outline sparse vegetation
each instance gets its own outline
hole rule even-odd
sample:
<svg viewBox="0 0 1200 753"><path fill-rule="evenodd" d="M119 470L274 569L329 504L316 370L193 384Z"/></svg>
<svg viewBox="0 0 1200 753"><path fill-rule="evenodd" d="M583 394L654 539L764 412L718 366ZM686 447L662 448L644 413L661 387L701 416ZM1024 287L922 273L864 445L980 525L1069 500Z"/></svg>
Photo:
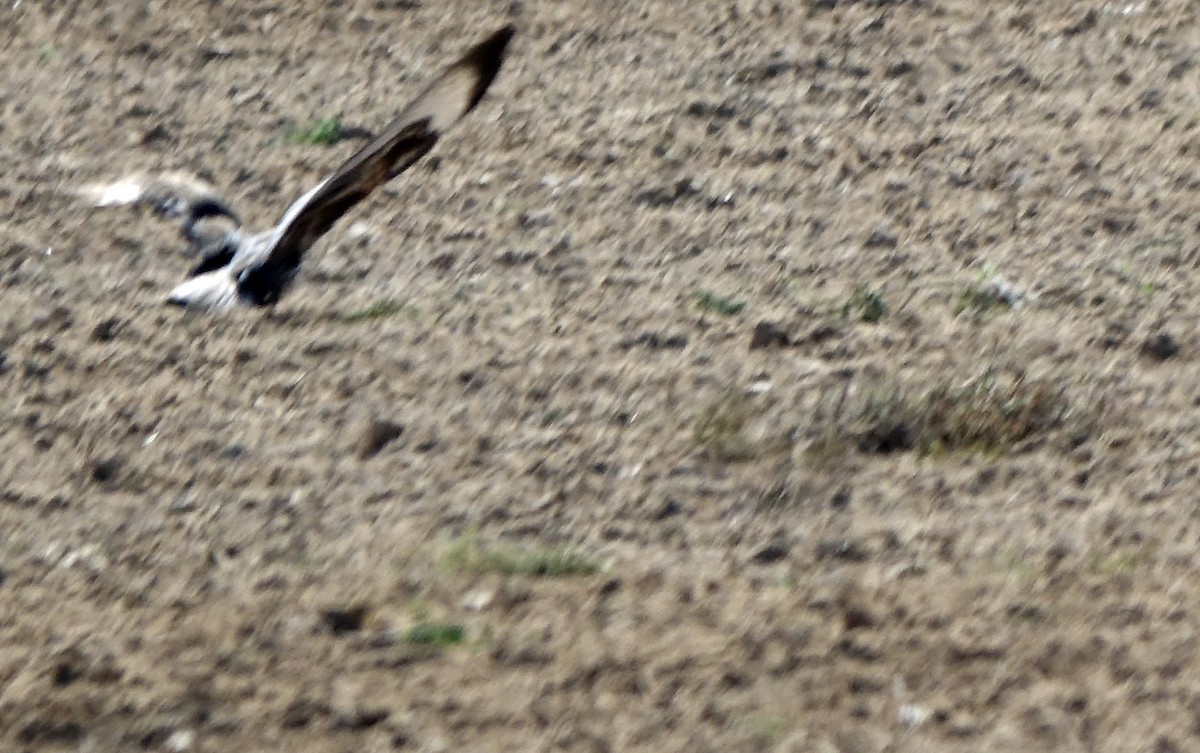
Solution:
<svg viewBox="0 0 1200 753"><path fill-rule="evenodd" d="M692 438L695 445L711 458L729 461L749 460L755 455L753 444L744 435L745 425L751 414L748 398L738 393L730 393L713 400L702 408L693 423Z"/></svg>
<svg viewBox="0 0 1200 753"><path fill-rule="evenodd" d="M423 622L409 628L403 635L402 642L412 645L443 647L459 644L464 640L465 630L461 623Z"/></svg>
<svg viewBox="0 0 1200 753"><path fill-rule="evenodd" d="M843 318L856 320L868 323L875 323L882 319L887 313L887 307L882 295L882 291L874 289L865 284L859 284L843 305L842 310Z"/></svg>
<svg viewBox="0 0 1200 753"><path fill-rule="evenodd" d="M351 313L346 316L346 321L352 323L374 320L391 316L409 310L409 306L403 302L395 299L383 299L364 308Z"/></svg>
<svg viewBox="0 0 1200 753"><path fill-rule="evenodd" d="M959 294L955 302L954 311L956 315L966 312L979 316L1001 309L1010 310L1020 307L1024 303L1035 299L1025 290L995 274L990 268L984 268L980 272L977 280L967 285Z"/></svg>
<svg viewBox="0 0 1200 753"><path fill-rule="evenodd" d="M1126 263L1120 265L1114 269L1114 272L1121 283L1136 287L1140 293L1148 296L1154 293L1156 288L1154 282L1143 278L1134 268L1131 264Z"/></svg>
<svg viewBox="0 0 1200 753"><path fill-rule="evenodd" d="M474 535L464 535L453 541L443 556L443 564L449 569L456 572L483 573L536 577L568 577L594 574L601 570L600 564L584 554L570 549L558 548L540 549L498 545L486 545L478 541Z"/></svg>
<svg viewBox="0 0 1200 753"><path fill-rule="evenodd" d="M965 312L980 315L999 309L1011 309L1011 303L1002 295L996 286L985 280L974 282L966 286L959 294L954 307L954 313L957 315Z"/></svg>
<svg viewBox="0 0 1200 753"><path fill-rule="evenodd" d="M719 296L709 291L701 291L695 295L697 307L706 312L714 313L723 316L736 316L745 308L745 302Z"/></svg>
<svg viewBox="0 0 1200 753"><path fill-rule="evenodd" d="M340 119L333 117L313 121L305 126L295 127L288 131L285 139L291 143L315 145L331 145L337 143L343 137Z"/></svg>
<svg viewBox="0 0 1200 753"><path fill-rule="evenodd" d="M759 713L752 713L743 717L736 722L736 727L741 731L749 736L759 745L763 747L772 746L782 739L786 733L792 729L793 723L791 719L784 716Z"/></svg>
<svg viewBox="0 0 1200 753"><path fill-rule="evenodd" d="M1135 545L1102 550L1095 555L1090 563L1092 571L1105 575L1131 575L1143 569L1158 556L1158 547L1146 543Z"/></svg>
<svg viewBox="0 0 1200 753"><path fill-rule="evenodd" d="M893 384L882 383L869 387L848 421L836 420L809 449L814 458L851 449L869 453L886 453L911 450L926 454L949 452L1004 453L1023 441L1078 423L1084 429L1083 412L1074 409L1058 383L1050 380L1032 379L1020 374L1010 375L991 371L961 384L941 383L914 395Z"/></svg>

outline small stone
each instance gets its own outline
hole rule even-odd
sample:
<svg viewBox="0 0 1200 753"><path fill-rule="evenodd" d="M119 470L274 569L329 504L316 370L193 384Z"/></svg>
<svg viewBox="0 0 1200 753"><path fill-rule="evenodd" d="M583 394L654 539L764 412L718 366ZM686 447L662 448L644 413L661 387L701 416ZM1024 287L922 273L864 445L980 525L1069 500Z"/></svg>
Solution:
<svg viewBox="0 0 1200 753"><path fill-rule="evenodd" d="M469 593L465 596L462 602L462 607L470 611L482 611L492 604L495 597L495 592L488 590L477 590Z"/></svg>
<svg viewBox="0 0 1200 753"><path fill-rule="evenodd" d="M165 743L165 747L173 753L186 753L194 748L196 735L192 730L184 729L176 731L169 736Z"/></svg>
<svg viewBox="0 0 1200 753"><path fill-rule="evenodd" d="M903 704L898 711L898 719L902 725L910 729L918 727L924 724L931 717L932 712L927 708L911 704Z"/></svg>
<svg viewBox="0 0 1200 753"><path fill-rule="evenodd" d="M898 244L898 236L890 230L885 228L878 228L871 233L865 243L866 248L895 248Z"/></svg>

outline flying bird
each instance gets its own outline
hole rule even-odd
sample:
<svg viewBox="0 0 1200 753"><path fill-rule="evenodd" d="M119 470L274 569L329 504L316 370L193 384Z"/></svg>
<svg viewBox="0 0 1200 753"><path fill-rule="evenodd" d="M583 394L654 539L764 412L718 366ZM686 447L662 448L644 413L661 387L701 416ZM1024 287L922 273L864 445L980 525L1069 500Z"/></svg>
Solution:
<svg viewBox="0 0 1200 753"><path fill-rule="evenodd" d="M294 280L305 252L355 205L427 154L448 129L478 104L497 75L514 28L508 24L471 49L439 75L387 127L323 181L292 203L276 226L262 233L244 233L238 216L210 185L176 173L150 177L135 174L113 184L86 186L77 192L96 206L143 204L179 222L182 234L201 259L185 281L170 291L168 303L195 309L218 310L241 306L270 306L278 302Z"/></svg>

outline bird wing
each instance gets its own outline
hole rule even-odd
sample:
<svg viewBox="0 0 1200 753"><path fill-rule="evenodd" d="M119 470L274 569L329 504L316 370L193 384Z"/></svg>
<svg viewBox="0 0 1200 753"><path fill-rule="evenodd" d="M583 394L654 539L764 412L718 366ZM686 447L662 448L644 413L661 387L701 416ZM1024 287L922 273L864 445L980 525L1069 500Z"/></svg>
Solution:
<svg viewBox="0 0 1200 753"><path fill-rule="evenodd" d="M263 270L270 275L298 266L305 251L350 209L382 184L398 175L430 151L443 133L478 104L499 71L505 49L516 30L510 25L500 29L472 48L440 75L374 139L353 155L330 176L290 206L276 229L276 240L261 267L273 267L274 271Z"/></svg>
<svg viewBox="0 0 1200 753"><path fill-rule="evenodd" d="M162 216L180 222L180 230L195 251L202 250L215 239L240 226L241 220L228 203L211 185L185 173L172 172L156 175L132 174L112 183L92 183L77 187L71 192L94 206L101 207L128 205L147 205ZM215 222L200 224L202 220L211 220Z"/></svg>

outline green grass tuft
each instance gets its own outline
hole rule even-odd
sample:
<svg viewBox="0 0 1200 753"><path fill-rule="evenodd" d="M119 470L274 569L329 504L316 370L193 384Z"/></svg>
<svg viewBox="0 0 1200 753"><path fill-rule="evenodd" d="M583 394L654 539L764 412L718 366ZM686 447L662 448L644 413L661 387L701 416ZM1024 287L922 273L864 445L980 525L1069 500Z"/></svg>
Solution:
<svg viewBox="0 0 1200 753"><path fill-rule="evenodd" d="M395 299L383 299L355 312L348 314L345 318L347 322L354 323L379 319L409 310L409 306L403 302Z"/></svg>
<svg viewBox="0 0 1200 753"><path fill-rule="evenodd" d="M842 317L848 319L853 319L868 323L875 323L882 319L887 313L887 307L882 295L882 291L871 288L863 283L856 287L842 307Z"/></svg>
<svg viewBox="0 0 1200 753"><path fill-rule="evenodd" d="M462 625L454 623L423 622L408 629L402 637L402 642L410 645L433 646L442 647L456 645L463 641L466 632Z"/></svg>
<svg viewBox="0 0 1200 753"><path fill-rule="evenodd" d="M315 145L331 145L340 141L343 135L340 120L335 117L313 121L305 126L291 129L286 136L286 140L291 143Z"/></svg>
<svg viewBox="0 0 1200 753"><path fill-rule="evenodd" d="M709 291L703 291L695 294L697 307L704 311L726 316L735 316L741 312L746 305L744 301L734 301L728 298L721 297Z"/></svg>
<svg viewBox="0 0 1200 753"><path fill-rule="evenodd" d="M481 544L471 535L465 535L453 541L443 557L443 565L456 572L483 573L551 578L590 575L601 571L600 564L584 554L573 550L557 548L541 549Z"/></svg>

